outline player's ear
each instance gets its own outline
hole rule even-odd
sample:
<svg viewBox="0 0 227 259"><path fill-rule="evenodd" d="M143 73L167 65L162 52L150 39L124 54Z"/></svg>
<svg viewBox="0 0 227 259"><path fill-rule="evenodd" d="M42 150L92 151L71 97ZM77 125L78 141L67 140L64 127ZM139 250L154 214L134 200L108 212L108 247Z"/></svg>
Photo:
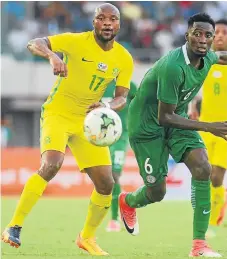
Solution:
<svg viewBox="0 0 227 259"><path fill-rule="evenodd" d="M188 43L188 37L189 35L187 31L185 34L185 38Z"/></svg>

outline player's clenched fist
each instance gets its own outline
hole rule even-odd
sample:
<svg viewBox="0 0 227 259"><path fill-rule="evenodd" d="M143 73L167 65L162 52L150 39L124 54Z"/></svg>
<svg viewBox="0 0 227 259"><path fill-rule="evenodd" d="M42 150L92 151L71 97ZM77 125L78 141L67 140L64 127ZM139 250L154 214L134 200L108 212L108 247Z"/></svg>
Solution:
<svg viewBox="0 0 227 259"><path fill-rule="evenodd" d="M54 76L55 75L60 75L60 77L67 77L68 73L67 67L65 63L55 54L54 53L49 57L49 61L53 69Z"/></svg>
<svg viewBox="0 0 227 259"><path fill-rule="evenodd" d="M227 139L227 122L213 122L215 123L211 123L209 128L208 131L209 132L213 134L214 135L224 138L226 141Z"/></svg>

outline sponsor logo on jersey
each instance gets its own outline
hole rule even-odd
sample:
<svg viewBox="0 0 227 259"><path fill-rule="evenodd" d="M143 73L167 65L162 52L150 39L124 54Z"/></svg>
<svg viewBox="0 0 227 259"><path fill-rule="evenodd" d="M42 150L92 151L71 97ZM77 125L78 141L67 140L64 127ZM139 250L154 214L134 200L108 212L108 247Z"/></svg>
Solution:
<svg viewBox="0 0 227 259"><path fill-rule="evenodd" d="M102 72L106 72L108 68L107 64L105 64L101 62L99 63L98 64L98 70Z"/></svg>
<svg viewBox="0 0 227 259"><path fill-rule="evenodd" d="M221 71L214 71L213 73L213 77L216 78L221 78L222 76L222 75Z"/></svg>
<svg viewBox="0 0 227 259"><path fill-rule="evenodd" d="M188 99L191 95L193 91L197 88L197 86L191 89L183 89L182 88L182 93L187 92L189 90L189 92L185 95L183 99L184 101Z"/></svg>

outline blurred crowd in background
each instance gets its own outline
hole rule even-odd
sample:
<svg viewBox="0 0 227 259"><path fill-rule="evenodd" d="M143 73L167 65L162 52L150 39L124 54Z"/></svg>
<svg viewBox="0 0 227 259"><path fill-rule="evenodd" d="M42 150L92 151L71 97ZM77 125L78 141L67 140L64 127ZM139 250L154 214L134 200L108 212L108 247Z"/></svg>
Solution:
<svg viewBox="0 0 227 259"><path fill-rule="evenodd" d="M2 71L4 70L1 79L2 86L1 99L1 143L2 147L11 146L39 146L39 127L40 107L47 95L52 83L52 79L44 59L32 55L26 48L27 42L33 38L56 34L66 32L79 32L93 30L92 24L95 8L105 2L77 1L64 1L60 2L46 1L6 1L1 3L1 53L3 62ZM215 20L227 17L227 6L226 1L207 2L203 1L120 1L116 2L108 2L115 5L120 9L121 15L121 30L116 40L126 47L134 57L135 63L134 80L141 77L145 72L148 67L163 55L173 48L181 45L185 43L184 35L187 29L187 21L190 16L200 12L207 12ZM22 88L27 90L22 91Z"/></svg>
<svg viewBox="0 0 227 259"><path fill-rule="evenodd" d="M121 13L121 31L116 39L127 48L133 55L137 61L144 62L151 62L175 47L179 46L184 43L184 34L187 28L187 19L192 15L198 12L206 12L211 15L214 20L227 17L227 5L225 1L208 2L194 1L162 1L158 2L146 1L121 1L117 2L111 2L119 8ZM2 28L2 52L5 53L13 54L16 59L29 59L33 58L26 50L26 45L29 39L36 37L40 37L65 32L79 32L92 30L92 23L94 11L97 6L103 2L78 1L54 2L48 1L26 2L20 2L13 1L9 2L1 2L1 12L3 21ZM37 57L37 61L42 60Z"/></svg>

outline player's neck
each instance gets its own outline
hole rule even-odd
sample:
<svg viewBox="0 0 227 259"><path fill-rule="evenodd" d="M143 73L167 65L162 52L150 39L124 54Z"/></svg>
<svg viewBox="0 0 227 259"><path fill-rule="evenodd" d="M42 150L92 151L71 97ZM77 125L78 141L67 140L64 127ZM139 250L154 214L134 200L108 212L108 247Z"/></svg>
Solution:
<svg viewBox="0 0 227 259"><path fill-rule="evenodd" d="M105 51L108 51L112 49L113 48L114 40L114 39L110 41L106 42L100 41L94 32L94 37L96 42L99 46L101 48Z"/></svg>
<svg viewBox="0 0 227 259"><path fill-rule="evenodd" d="M196 55L194 53L188 46L186 48L188 57L190 61L191 65L198 69L201 68L201 65L203 61L201 57L199 57Z"/></svg>

